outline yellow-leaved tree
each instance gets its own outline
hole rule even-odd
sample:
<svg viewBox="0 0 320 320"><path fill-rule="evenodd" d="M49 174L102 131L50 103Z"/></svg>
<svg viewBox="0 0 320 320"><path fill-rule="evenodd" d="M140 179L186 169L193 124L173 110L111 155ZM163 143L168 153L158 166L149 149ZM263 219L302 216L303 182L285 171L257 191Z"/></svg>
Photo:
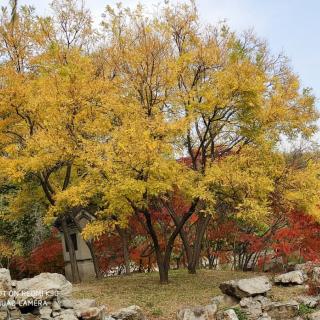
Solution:
<svg viewBox="0 0 320 320"><path fill-rule="evenodd" d="M277 146L282 134L292 138L301 135L309 138L315 130L314 122L317 117L314 105L314 98L309 90L301 90L297 76L290 69L284 57L273 57L265 44L250 33L239 36L229 30L225 25L205 28L201 26L195 5L166 6L161 15L153 16L145 15L141 7L134 10L108 8L104 28L109 41L104 50L102 65L113 73L121 92L119 99L122 108L120 118L121 125L105 147L107 156L100 164L104 179L101 183L103 205L98 215L98 220L85 230L85 236L98 235L116 224L126 225L129 216L135 215L144 219L141 223L147 228L154 245L161 283L167 283L171 255L176 237L180 234L186 250L190 272L194 272L199 257L203 235L211 215L217 214L219 203L219 188L231 179L239 182L239 200L233 199L234 212L239 213L248 219L259 220L269 209L268 204L276 182L276 174L281 171ZM159 208L165 208L171 215L171 232L165 240L156 231L156 216L152 213ZM196 238L193 244L184 230L185 225L193 214L198 214ZM175 211L171 204L177 191L190 207L181 214ZM309 191L307 184L301 184L291 192L296 193ZM242 163L246 164L251 157L251 165L247 173L242 173ZM229 197L233 181L225 195ZM312 171L312 176L316 178L316 171Z"/></svg>
<svg viewBox="0 0 320 320"><path fill-rule="evenodd" d="M75 1L69 1L53 1L54 16L48 17L34 17L32 7L23 7L17 11L15 21L11 22L5 9L2 13L0 35L1 61L0 116L1 160L2 176L22 186L20 192L12 196L11 206L12 214L19 211L21 204L25 201L34 201L36 197L30 199L30 192L26 198L24 185L33 185L35 195L40 193L47 204L47 220L52 222L56 217L60 221L69 251L74 283L80 281L73 245L67 227L67 219L72 220L82 231L81 226L75 218L76 213L91 206L87 200L97 190L93 180L86 177L87 153L93 151L96 157L100 157L102 151L91 146L98 140L106 140L112 125L107 111L112 100L113 85L106 76L100 75L90 48L93 32L90 26L91 20L89 12ZM96 276L100 276L93 249L92 241L86 241L95 263ZM68 205L63 201L63 197L68 197ZM73 194L69 193L69 188L73 190Z"/></svg>

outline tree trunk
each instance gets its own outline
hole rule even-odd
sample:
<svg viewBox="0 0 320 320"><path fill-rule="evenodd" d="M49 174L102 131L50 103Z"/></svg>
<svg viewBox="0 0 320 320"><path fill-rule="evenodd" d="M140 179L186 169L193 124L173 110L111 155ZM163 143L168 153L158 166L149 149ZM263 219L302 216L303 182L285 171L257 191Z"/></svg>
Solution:
<svg viewBox="0 0 320 320"><path fill-rule="evenodd" d="M92 260L93 263L96 276L97 279L100 279L102 276L99 265L99 262L94 250L94 245L92 240L88 240L90 241L85 241L88 247L91 254Z"/></svg>
<svg viewBox="0 0 320 320"><path fill-rule="evenodd" d="M123 255L125 267L125 273L126 275L130 275L130 259L128 241L128 235L127 230L120 228L117 224L116 228L119 235L121 239L123 248Z"/></svg>
<svg viewBox="0 0 320 320"><path fill-rule="evenodd" d="M157 259L157 263L159 271L160 280L160 284L168 284L169 282L169 278L168 280L169 274L168 276L169 271L168 260L163 257L160 251L158 254L156 252ZM159 255L159 259L158 257Z"/></svg>
<svg viewBox="0 0 320 320"><path fill-rule="evenodd" d="M196 274L196 269L199 265L199 263L201 252L201 248L206 229L211 218L211 215L206 215L199 213L199 218L197 223L196 232L196 237L192 247L190 243L187 235L183 228L184 222L181 228L181 221L177 215L172 207L166 206L169 211L170 215L173 220L176 227L179 232L185 251L188 266L188 270L190 274Z"/></svg>
<svg viewBox="0 0 320 320"><path fill-rule="evenodd" d="M159 270L160 284L168 284L168 270L169 272L168 264L170 260L170 256L168 260L168 253L167 251L168 247L166 250L167 256L162 254L161 252L161 248L159 243L157 235L153 226L150 213L144 210L144 214L146 219L147 226L154 245L154 251L155 251L158 268Z"/></svg>
<svg viewBox="0 0 320 320"><path fill-rule="evenodd" d="M168 269L167 269L162 265L163 266L159 266L160 283L163 284L167 284L169 283L168 274Z"/></svg>
<svg viewBox="0 0 320 320"><path fill-rule="evenodd" d="M188 270L190 274L196 274L196 270L199 266L202 244L206 229L210 220L211 216L207 215L208 216L200 215L197 224L196 232L196 236L193 247L192 253L191 260L188 265Z"/></svg>
<svg viewBox="0 0 320 320"><path fill-rule="evenodd" d="M69 232L65 216L63 216L61 220L62 228L67 248L68 248L70 260L71 269L72 277L72 281L73 283L77 283L81 282L81 280L78 267L74 246Z"/></svg>

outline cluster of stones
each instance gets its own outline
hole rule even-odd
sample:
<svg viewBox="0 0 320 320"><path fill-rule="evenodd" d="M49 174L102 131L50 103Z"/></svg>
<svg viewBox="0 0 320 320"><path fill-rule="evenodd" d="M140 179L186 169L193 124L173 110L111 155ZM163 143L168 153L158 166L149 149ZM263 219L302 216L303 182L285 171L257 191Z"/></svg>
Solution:
<svg viewBox="0 0 320 320"><path fill-rule="evenodd" d="M273 285L269 278L265 276L253 277L254 278L227 281L220 284L220 289L224 295L214 297L209 305L182 309L177 312L177 320L238 320L242 319L255 320L301 320L305 319L310 320L320 320L320 310L316 309L320 307L320 296L297 296L294 300L284 301L273 301L268 295ZM274 284L280 286L290 286L303 285L309 279L319 282L320 278L320 266L312 263L295 265L295 270L284 274L278 275L274 278ZM309 308L315 310L303 317L299 316L299 308L302 304Z"/></svg>
<svg viewBox="0 0 320 320"><path fill-rule="evenodd" d="M63 275L55 273L42 273L37 276L19 281L11 280L9 270L5 269L0 269L0 320L79 320L146 320L141 310L138 306L130 306L107 315L106 306L97 306L95 300L89 299L74 299L71 297L72 289L72 285Z"/></svg>

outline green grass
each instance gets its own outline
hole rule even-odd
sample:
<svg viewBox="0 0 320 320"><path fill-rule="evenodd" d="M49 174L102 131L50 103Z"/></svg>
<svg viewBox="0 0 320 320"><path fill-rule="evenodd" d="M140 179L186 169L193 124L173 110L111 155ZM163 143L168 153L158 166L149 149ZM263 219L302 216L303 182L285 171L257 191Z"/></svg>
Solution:
<svg viewBox="0 0 320 320"><path fill-rule="evenodd" d="M233 308L233 309L235 312L239 320L248 320L248 319L244 312L239 308Z"/></svg>
<svg viewBox="0 0 320 320"><path fill-rule="evenodd" d="M304 304L300 304L299 307L299 315L302 316L306 315L315 311L315 310L309 307Z"/></svg>
<svg viewBox="0 0 320 320"><path fill-rule="evenodd" d="M224 281L233 279L253 277L257 273L247 272L221 271L201 270L195 275L188 274L186 270L170 271L170 283L167 285L159 285L158 273L142 274L134 274L130 276L125 276L111 277L100 280L79 284L74 286L74 296L78 298L95 298L99 304L106 304L107 310L112 311L135 304L140 306L146 315L151 320L170 320L175 319L176 311L183 307L210 304L213 297L221 294L219 284ZM276 300L289 299L291 294L291 289L289 288L274 288L271 294ZM282 292L285 289L286 293ZM297 292L292 293L297 295Z"/></svg>

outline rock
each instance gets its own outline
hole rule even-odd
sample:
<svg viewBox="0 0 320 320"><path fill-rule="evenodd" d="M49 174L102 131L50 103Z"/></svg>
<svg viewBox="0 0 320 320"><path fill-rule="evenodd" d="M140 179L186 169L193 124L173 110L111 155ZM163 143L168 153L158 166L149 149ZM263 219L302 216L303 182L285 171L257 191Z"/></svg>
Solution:
<svg viewBox="0 0 320 320"><path fill-rule="evenodd" d="M116 320L146 320L145 316L144 316L140 307L135 305L131 306L130 307L121 309L111 314L112 315L110 316Z"/></svg>
<svg viewBox="0 0 320 320"><path fill-rule="evenodd" d="M38 316L30 313L25 313L27 314L23 314L23 320L38 320L39 318Z"/></svg>
<svg viewBox="0 0 320 320"><path fill-rule="evenodd" d="M219 312L216 319L219 320L239 320L239 319L234 310L232 309L227 309L229 310Z"/></svg>
<svg viewBox="0 0 320 320"><path fill-rule="evenodd" d="M180 320L215 320L215 315L218 309L216 304L211 304L211 305L195 307L191 308L186 308L179 311L178 311L177 315L177 319Z"/></svg>
<svg viewBox="0 0 320 320"><path fill-rule="evenodd" d="M298 270L294 271L292 271L287 273L276 276L274 280L276 284L285 284L300 285L304 283L307 279L306 275L302 271Z"/></svg>
<svg viewBox="0 0 320 320"><path fill-rule="evenodd" d="M265 310L272 319L279 320L290 320L294 318L296 316L298 316L299 306L298 302L294 301L289 301L287 302L273 302L266 307Z"/></svg>
<svg viewBox="0 0 320 320"><path fill-rule="evenodd" d="M9 311L5 305L0 305L0 320L7 320L9 315Z"/></svg>
<svg viewBox="0 0 320 320"><path fill-rule="evenodd" d="M78 319L75 314L74 311L75 310L69 309L65 309L60 312L60 315L54 318L56 320L78 320Z"/></svg>
<svg viewBox="0 0 320 320"><path fill-rule="evenodd" d="M84 313L87 311L91 312L89 311L93 308L96 308L97 306L96 301L93 299L71 299L71 302L73 306L74 312L79 318L83 312Z"/></svg>
<svg viewBox="0 0 320 320"><path fill-rule="evenodd" d="M10 298L11 299L8 299L6 303L7 305L8 310L15 310L17 309L15 300L14 300Z"/></svg>
<svg viewBox="0 0 320 320"><path fill-rule="evenodd" d="M266 308L268 308L266 307L272 303L272 301L270 299L264 296L257 296L252 299L256 301L258 301L261 305L263 311Z"/></svg>
<svg viewBox="0 0 320 320"><path fill-rule="evenodd" d="M252 278L228 281L221 283L219 287L222 292L226 294L240 299L246 297L254 296L264 294L270 290L271 290L272 286L271 282L269 280L266 276L256 277Z"/></svg>
<svg viewBox="0 0 320 320"><path fill-rule="evenodd" d="M105 306L101 306L99 307L93 307L84 309L79 315L77 313L78 318L80 318L84 320L103 320L105 316L105 312L106 310Z"/></svg>
<svg viewBox="0 0 320 320"><path fill-rule="evenodd" d="M61 306L59 304L55 299L52 303L52 306L51 307L53 311L60 311L61 310Z"/></svg>
<svg viewBox="0 0 320 320"><path fill-rule="evenodd" d="M73 309L74 302L75 301L68 298L63 297L60 302L61 307L65 309Z"/></svg>
<svg viewBox="0 0 320 320"><path fill-rule="evenodd" d="M262 319L268 316L266 316L266 312L264 312L272 302L270 299L264 296L257 296L253 297L248 297L241 299L240 303L239 303L242 308L242 310L246 316L247 319L250 320Z"/></svg>
<svg viewBox="0 0 320 320"><path fill-rule="evenodd" d="M255 320L259 318L263 314L262 309L261 303L259 301L255 300L251 297L247 297L242 299L241 298L240 305L248 320Z"/></svg>
<svg viewBox="0 0 320 320"><path fill-rule="evenodd" d="M10 290L12 290L11 282L12 282L9 270L4 268L0 268L0 290L3 294L0 295L0 299L6 299Z"/></svg>
<svg viewBox="0 0 320 320"><path fill-rule="evenodd" d="M315 283L319 283L320 281L320 267L314 267L312 271L312 281L317 282Z"/></svg>
<svg viewBox="0 0 320 320"><path fill-rule="evenodd" d="M318 304L320 297L308 296L298 296L296 299L298 302L303 304L311 308L315 308Z"/></svg>
<svg viewBox="0 0 320 320"><path fill-rule="evenodd" d="M320 320L320 311L315 311L317 312L314 312L310 314L307 315L307 319L310 320Z"/></svg>
<svg viewBox="0 0 320 320"><path fill-rule="evenodd" d="M97 307L96 301L93 299L72 299L70 300L73 305L73 309L74 308L76 312L79 311L81 311L88 308Z"/></svg>
<svg viewBox="0 0 320 320"><path fill-rule="evenodd" d="M41 308L39 308L39 313L40 319L48 320L52 319L51 314L52 316L52 309L50 307L46 306L45 306Z"/></svg>
<svg viewBox="0 0 320 320"><path fill-rule="evenodd" d="M15 319L20 319L22 318L21 311L18 309L14 309L16 310L12 310L8 313L10 314L10 319L14 320Z"/></svg>
<svg viewBox="0 0 320 320"><path fill-rule="evenodd" d="M47 301L51 300L55 297L64 296L69 296L72 291L72 285L63 275L55 273L42 273L32 278L24 279L20 281L17 281L16 288L18 295L16 300L21 301L29 299Z"/></svg>
<svg viewBox="0 0 320 320"><path fill-rule="evenodd" d="M320 265L319 263L308 261L310 262L308 262L301 264L297 264L294 269L298 271L302 271L303 273L307 275L311 275L314 268L316 267L320 267Z"/></svg>

